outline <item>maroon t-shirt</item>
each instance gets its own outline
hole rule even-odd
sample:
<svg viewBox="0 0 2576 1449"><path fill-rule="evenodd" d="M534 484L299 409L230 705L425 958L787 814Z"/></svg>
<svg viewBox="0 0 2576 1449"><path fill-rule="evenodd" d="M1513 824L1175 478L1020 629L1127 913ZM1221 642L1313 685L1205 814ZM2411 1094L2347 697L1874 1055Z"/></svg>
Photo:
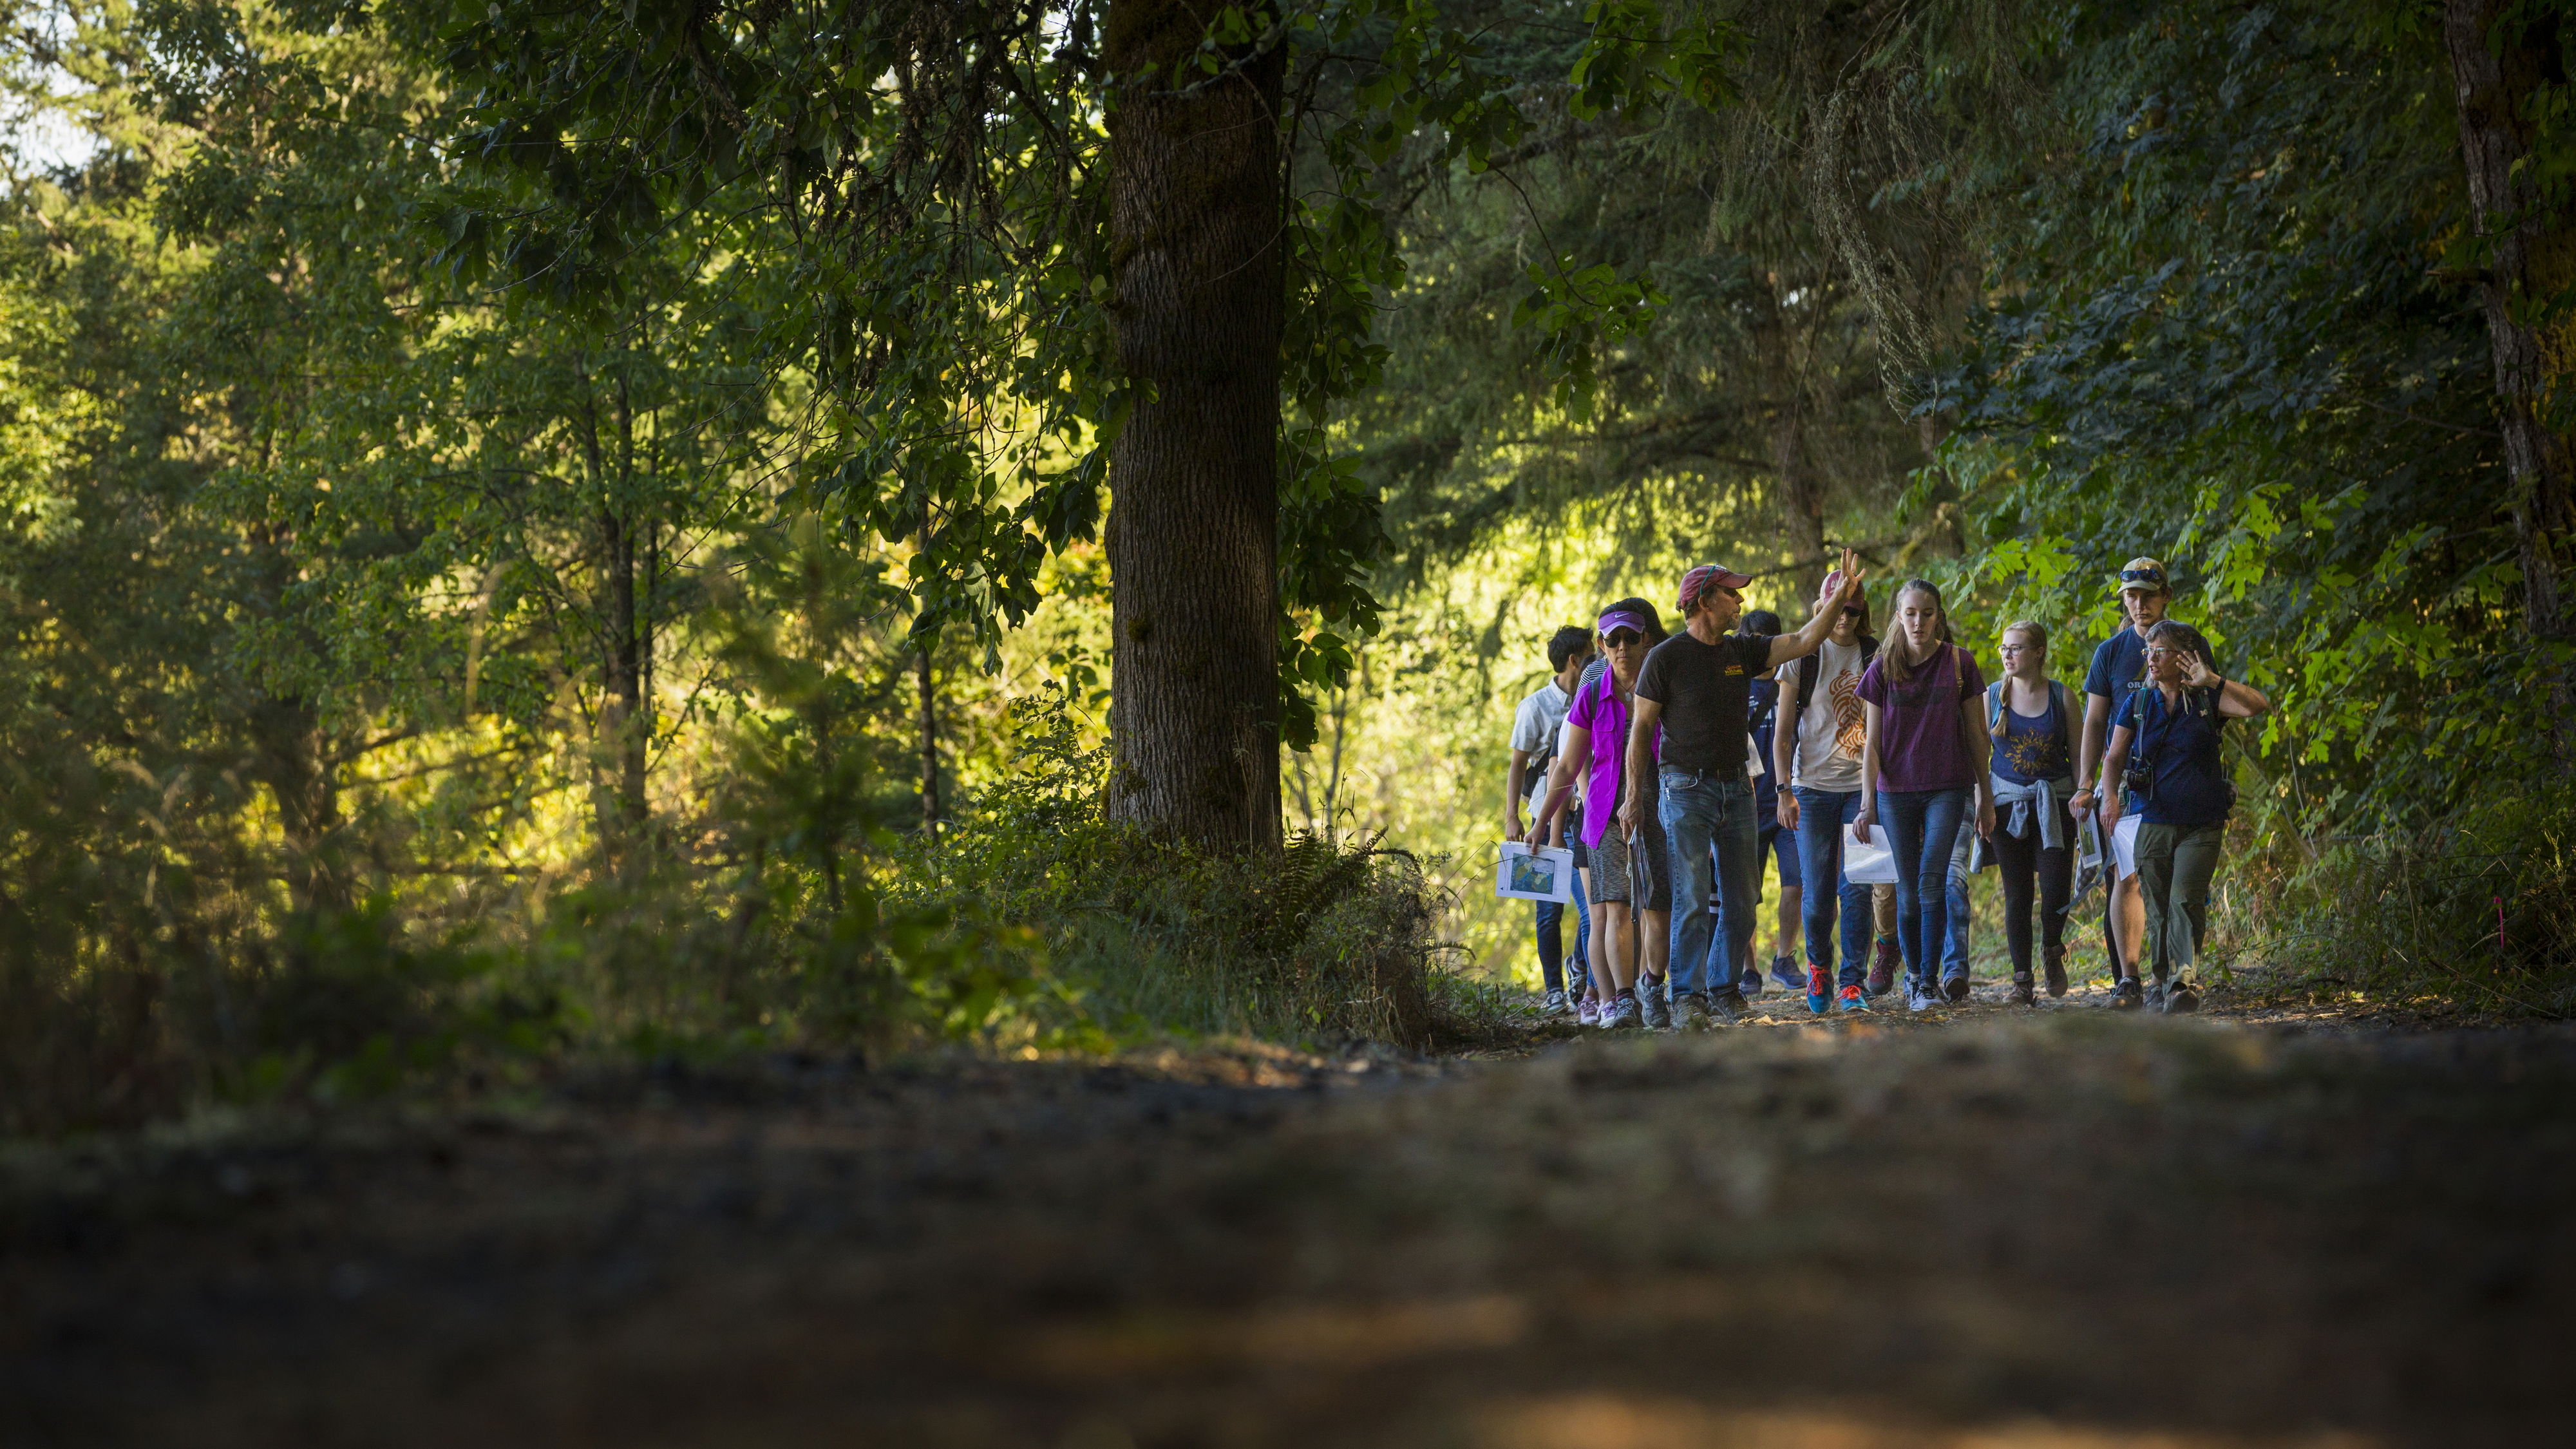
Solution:
<svg viewBox="0 0 2576 1449"><path fill-rule="evenodd" d="M1931 660L1912 669L1907 684L1900 690L1888 679L1889 651L1884 647L1863 675L1857 690L1860 699L1881 707L1878 788L1887 791L1909 792L1968 787L1976 783L1975 768L1963 735L1961 700L1981 697L1985 685L1977 665L1965 649L1947 644Z"/></svg>

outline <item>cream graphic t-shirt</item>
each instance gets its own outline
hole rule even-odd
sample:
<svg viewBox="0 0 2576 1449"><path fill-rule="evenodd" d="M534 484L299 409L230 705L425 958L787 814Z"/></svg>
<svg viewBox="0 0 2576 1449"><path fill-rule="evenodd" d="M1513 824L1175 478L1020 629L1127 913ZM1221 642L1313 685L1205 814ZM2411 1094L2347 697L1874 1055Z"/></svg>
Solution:
<svg viewBox="0 0 2576 1449"><path fill-rule="evenodd" d="M1843 646L1828 640L1819 646L1817 683L1808 705L1798 719L1792 787L1839 793L1857 791L1861 784L1861 757L1865 736L1865 714L1856 690L1867 661L1859 643ZM1790 661L1775 671L1782 690L1782 709L1794 708L1800 661Z"/></svg>

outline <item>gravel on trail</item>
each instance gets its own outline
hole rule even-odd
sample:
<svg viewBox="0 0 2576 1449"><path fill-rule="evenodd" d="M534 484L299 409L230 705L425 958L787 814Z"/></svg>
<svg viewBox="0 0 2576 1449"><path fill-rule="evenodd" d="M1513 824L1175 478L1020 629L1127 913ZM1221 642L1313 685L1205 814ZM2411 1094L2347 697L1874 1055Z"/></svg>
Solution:
<svg viewBox="0 0 2576 1449"><path fill-rule="evenodd" d="M2290 1022L2119 1016L2071 1001L1810 1023L1774 1000L1758 1024L1704 1034L1564 1033L1489 1059L1326 1058L1227 1045L1080 1062L779 1063L591 1075L511 1111L246 1118L0 1156L0 1445L952 1446L956 1449L1235 1449L1328 1445L1498 1449L1793 1449L2459 1445L2567 1442L2563 1380L2576 1327L2576 1037L2559 1030L2367 1032Z"/></svg>

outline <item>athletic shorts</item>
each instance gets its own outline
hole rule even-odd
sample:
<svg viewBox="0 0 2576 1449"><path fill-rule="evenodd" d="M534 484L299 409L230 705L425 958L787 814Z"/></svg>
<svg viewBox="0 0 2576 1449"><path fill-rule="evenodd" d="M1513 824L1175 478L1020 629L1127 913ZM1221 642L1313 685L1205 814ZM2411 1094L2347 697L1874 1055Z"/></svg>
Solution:
<svg viewBox="0 0 2576 1449"><path fill-rule="evenodd" d="M2131 811L2122 815L2115 826L2112 842L2116 868L2116 879L2136 875L2136 844L2138 829L2142 819L2142 811Z"/></svg>
<svg viewBox="0 0 2576 1449"><path fill-rule="evenodd" d="M1634 850L1621 836L1615 823L1590 850L1592 877L1591 900L1597 903L1622 903L1642 911L1670 911L1671 891L1663 858L1664 844L1660 826L1649 820Z"/></svg>

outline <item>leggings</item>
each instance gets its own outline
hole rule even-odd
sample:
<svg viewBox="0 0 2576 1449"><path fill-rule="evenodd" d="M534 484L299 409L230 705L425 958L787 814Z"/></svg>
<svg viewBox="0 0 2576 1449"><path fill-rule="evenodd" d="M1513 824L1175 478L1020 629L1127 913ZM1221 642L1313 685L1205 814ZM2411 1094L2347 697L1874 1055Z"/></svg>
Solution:
<svg viewBox="0 0 2576 1449"><path fill-rule="evenodd" d="M2060 960L2064 953L2065 912L2071 892L2072 854L2070 846L2042 849L2040 823L2035 817L2027 822L2027 836L2015 837L1998 828L1989 845L1999 869L2006 933L2016 980L2032 975L2032 904L2036 883L2045 960ZM2061 839L2071 842L2075 827L2062 799L2057 805Z"/></svg>

